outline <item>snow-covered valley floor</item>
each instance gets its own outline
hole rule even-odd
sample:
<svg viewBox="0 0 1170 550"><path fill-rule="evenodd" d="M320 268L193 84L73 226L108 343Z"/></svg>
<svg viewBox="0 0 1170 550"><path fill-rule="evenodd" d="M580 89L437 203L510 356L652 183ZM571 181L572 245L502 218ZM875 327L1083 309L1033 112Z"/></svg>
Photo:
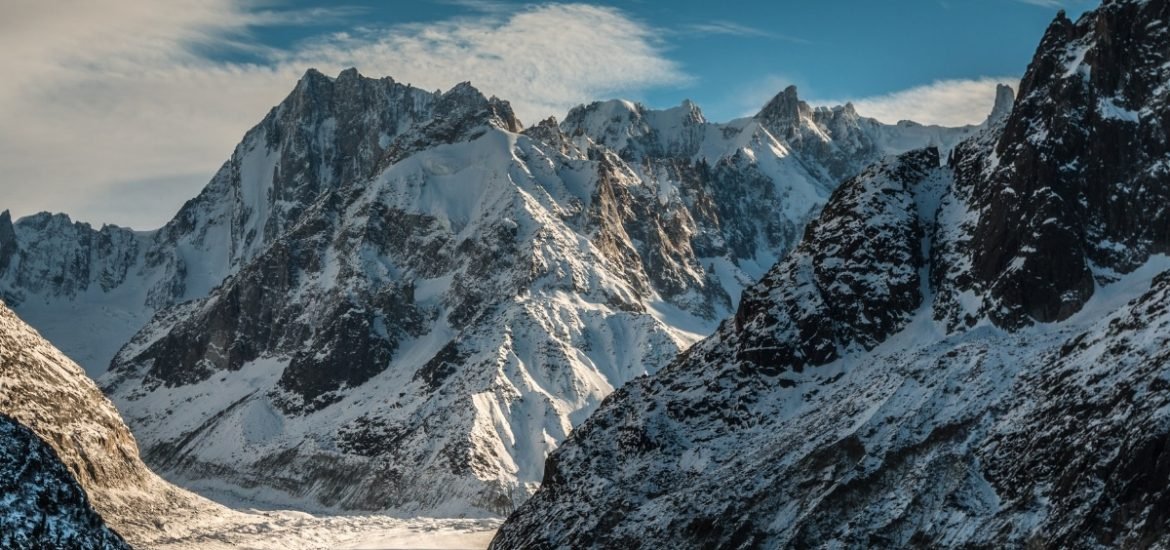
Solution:
<svg viewBox="0 0 1170 550"><path fill-rule="evenodd" d="M246 511L208 519L191 531L199 535L156 541L151 547L160 550L204 550L233 549L258 550L426 550L485 549L501 522L497 519L447 519L417 518L405 519L386 516L316 516L300 512L282 511Z"/></svg>

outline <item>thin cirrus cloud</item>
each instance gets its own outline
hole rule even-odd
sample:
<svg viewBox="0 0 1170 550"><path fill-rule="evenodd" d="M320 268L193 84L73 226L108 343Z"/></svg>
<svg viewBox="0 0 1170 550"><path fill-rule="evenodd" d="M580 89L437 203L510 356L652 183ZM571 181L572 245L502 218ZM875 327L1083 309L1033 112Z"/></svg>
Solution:
<svg viewBox="0 0 1170 550"><path fill-rule="evenodd" d="M521 119L531 122L592 98L690 82L680 67L663 55L655 29L628 18L620 10L579 4L534 5L507 15L480 1L476 16L335 34L307 41L288 51L259 47L248 35L252 27L349 18L352 8L277 11L251 10L238 0L114 0L74 3L68 13L40 0L13 0L0 23L0 48L10 54L0 58L0 115L5 122L0 138L0 205L19 216L41 210L66 211L85 221L115 223L143 229L157 227L203 185L247 129L284 97L307 68L316 67L329 75L354 65L371 77L387 75L428 89L445 88L467 79L483 91L510 100ZM243 49L260 63L217 62L199 53L217 48ZM593 44L589 49L563 46L574 35Z"/></svg>
<svg viewBox="0 0 1170 550"><path fill-rule="evenodd" d="M765 38L800 44L810 44L810 41L799 37L778 33L730 21L717 20L707 22L690 24L682 27L682 33L718 35Z"/></svg>
<svg viewBox="0 0 1170 550"><path fill-rule="evenodd" d="M1062 2L1059 0L1016 0L1016 1L1027 4L1044 7L1053 8L1059 8L1063 6Z"/></svg>
<svg viewBox="0 0 1170 550"><path fill-rule="evenodd" d="M1058 9L1075 10L1086 9L1098 3L1101 0L1012 0L1012 1L1044 8L1053 9Z"/></svg>

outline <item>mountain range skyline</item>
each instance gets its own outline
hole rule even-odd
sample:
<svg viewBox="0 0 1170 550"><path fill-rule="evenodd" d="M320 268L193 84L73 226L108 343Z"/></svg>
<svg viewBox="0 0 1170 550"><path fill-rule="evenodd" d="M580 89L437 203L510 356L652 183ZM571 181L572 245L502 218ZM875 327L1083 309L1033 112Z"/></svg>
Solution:
<svg viewBox="0 0 1170 550"><path fill-rule="evenodd" d="M861 113L891 124L901 119L951 125L978 123L991 105L996 82L1014 85L1026 63L1030 44L1021 37L1035 35L1058 8L1075 16L1092 4L1082 0L919 1L896 11L849 0L833 3L759 2L727 15L701 1L678 6L649 2L534 3L503 1L438 1L393 5L360 1L335 5L297 0L256 4L230 0L169 5L125 0L88 3L63 13L52 4L21 0L7 5L2 47L17 54L0 61L8 77L0 86L0 114L9 122L0 133L0 169L10 176L0 186L17 218L43 210L64 211L95 225L110 223L142 230L156 228L208 179L256 114L273 106L310 66L332 75L353 65L369 77L387 76L431 90L469 80L487 94L511 100L522 122L531 125L548 116L563 117L572 106L598 99L625 98L663 109L693 99L711 120L725 122L749 114L790 83L798 85L812 105L854 102ZM1001 38L971 47L989 33ZM854 55L858 49L882 55Z"/></svg>

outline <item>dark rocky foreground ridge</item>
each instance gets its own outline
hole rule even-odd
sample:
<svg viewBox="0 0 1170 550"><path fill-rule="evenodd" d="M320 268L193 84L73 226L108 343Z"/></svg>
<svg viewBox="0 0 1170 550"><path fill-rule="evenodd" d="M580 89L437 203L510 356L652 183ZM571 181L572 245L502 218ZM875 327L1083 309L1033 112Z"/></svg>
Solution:
<svg viewBox="0 0 1170 550"><path fill-rule="evenodd" d="M82 369L54 347L0 302L0 417L6 423L0 436L0 525L0 548L125 548L122 537L136 545L150 546L161 538L188 536L194 519L223 516L224 509L166 483L148 469L139 456L136 441L114 407ZM119 534L113 536L102 524L102 520Z"/></svg>
<svg viewBox="0 0 1170 550"><path fill-rule="evenodd" d="M109 529L90 505L85 493L53 450L30 430L6 415L0 414L0 547L13 550L117 550L130 548L118 534Z"/></svg>
<svg viewBox="0 0 1170 550"><path fill-rule="evenodd" d="M1163 548L1170 545L1170 220L1165 205L1170 186L1170 3L1165 0L1108 0L1073 23L1061 14L1044 35L1010 115L954 150L943 168L932 165L933 151L910 153L867 170L839 187L792 253L745 293L737 313L667 368L618 389L548 460L541 489L503 524L492 548L820 548L1020 548Z"/></svg>

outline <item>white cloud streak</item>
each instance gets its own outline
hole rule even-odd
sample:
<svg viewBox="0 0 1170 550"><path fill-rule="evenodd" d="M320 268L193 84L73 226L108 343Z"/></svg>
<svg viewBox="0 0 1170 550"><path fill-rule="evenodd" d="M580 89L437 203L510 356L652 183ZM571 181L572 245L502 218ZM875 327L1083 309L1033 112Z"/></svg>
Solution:
<svg viewBox="0 0 1170 550"><path fill-rule="evenodd" d="M1064 6L1060 0L1015 0L1022 3L1043 7L1052 8L1060 8Z"/></svg>
<svg viewBox="0 0 1170 550"><path fill-rule="evenodd" d="M66 211L85 221L116 223L142 229L157 227L208 180L245 132L287 94L304 70L313 66L330 75L353 65L368 76L390 76L428 89L445 88L467 79L483 91L510 100L523 121L531 122L596 97L688 82L688 77L661 53L655 30L627 18L618 10L571 4L532 6L510 14L493 12L432 23L365 30L315 39L283 52L254 45L248 29L263 25L300 23L353 15L344 8L310 11L252 10L237 0L130 0L82 1L6 0L0 24L0 75L0 186L0 207L20 216L41 210ZM198 52L227 46L246 49L263 62L247 64L211 61Z"/></svg>
<svg viewBox="0 0 1170 550"><path fill-rule="evenodd" d="M799 44L811 44L808 40L798 37L774 32L730 21L718 20L687 25L682 28L684 33L764 38L789 42Z"/></svg>
<svg viewBox="0 0 1170 550"><path fill-rule="evenodd" d="M883 122L892 123L902 120L911 120L924 124L935 124L947 126L957 126L980 123L988 116L994 104L996 85L1002 83L1018 88L1019 77L946 80L882 95L849 99L810 100L810 104L825 105L836 105L851 101L861 115L875 118Z"/></svg>

